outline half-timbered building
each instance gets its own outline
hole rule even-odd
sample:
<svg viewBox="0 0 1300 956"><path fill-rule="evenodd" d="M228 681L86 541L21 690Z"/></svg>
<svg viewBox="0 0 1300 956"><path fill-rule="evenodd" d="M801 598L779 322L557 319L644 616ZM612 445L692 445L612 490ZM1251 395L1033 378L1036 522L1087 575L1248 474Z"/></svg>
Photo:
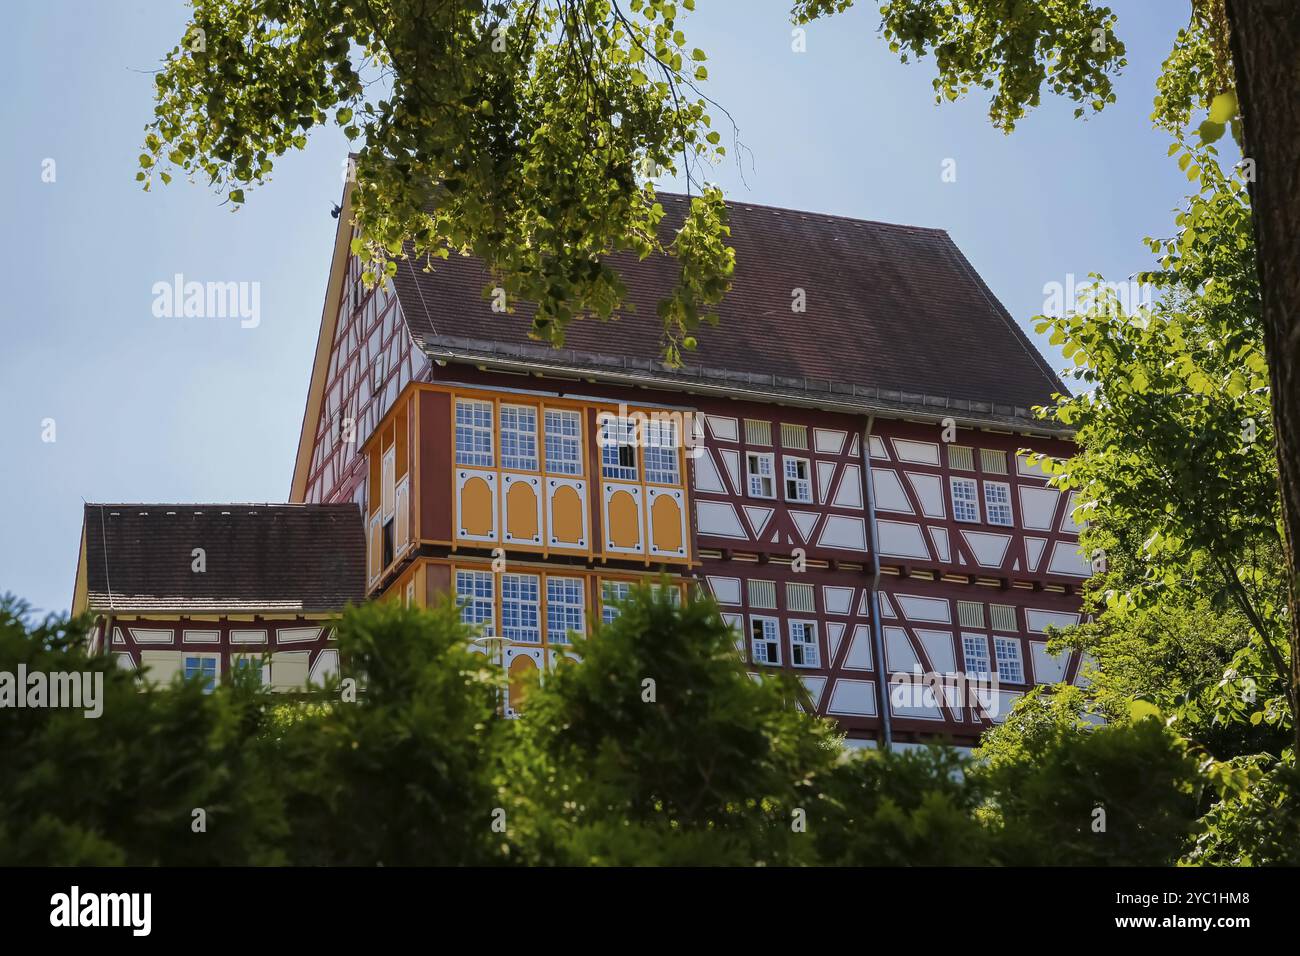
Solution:
<svg viewBox="0 0 1300 956"><path fill-rule="evenodd" d="M655 303L670 290L678 267L674 260L617 258L633 308L614 321L574 322L563 349L528 341L528 304L505 316L491 309L491 277L477 260L455 257L427 271L407 259L393 279L368 290L350 248L349 191L345 190L290 497L306 505L352 504L365 524L364 594L426 605L451 592L514 690L525 673L546 670L571 651L569 636L617 613L617 598L638 581L704 589L719 603L750 669L791 668L809 691L807 705L837 720L857 745L917 743L940 734L966 746L1034 684L1082 680L1077 659L1047 654L1047 629L1077 621L1088 564L1080 553L1073 502L1052 488L1028 454L1068 455L1068 437L1032 413L1065 389L945 232L736 203L730 205L731 239L738 255L733 287L682 368L665 367ZM936 674L992 685L977 699L933 678ZM684 197L660 196L671 220L684 212Z"/></svg>
<svg viewBox="0 0 1300 956"><path fill-rule="evenodd" d="M365 548L360 512L350 504L291 505L241 504L86 504L72 612L91 615L90 651L111 654L122 668L145 670L150 681L165 684L178 674L214 686L235 668L249 667L265 685L276 691L298 691L310 683L322 684L339 669L338 653L332 642L332 621L345 606L363 601Z"/></svg>

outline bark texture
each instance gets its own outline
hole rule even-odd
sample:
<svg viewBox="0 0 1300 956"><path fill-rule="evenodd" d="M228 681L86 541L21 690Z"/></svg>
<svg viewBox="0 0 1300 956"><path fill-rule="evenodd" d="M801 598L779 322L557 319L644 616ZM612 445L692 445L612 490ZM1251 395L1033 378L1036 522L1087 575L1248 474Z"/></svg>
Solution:
<svg viewBox="0 0 1300 956"><path fill-rule="evenodd" d="M1300 545L1300 0L1228 0L1226 7L1239 106L1244 124L1244 155L1255 161L1255 180L1250 189L1261 288L1265 347L1270 373L1289 587L1291 699L1300 701L1300 580L1297 576L1297 549ZM1296 753L1300 758L1300 715L1293 713Z"/></svg>

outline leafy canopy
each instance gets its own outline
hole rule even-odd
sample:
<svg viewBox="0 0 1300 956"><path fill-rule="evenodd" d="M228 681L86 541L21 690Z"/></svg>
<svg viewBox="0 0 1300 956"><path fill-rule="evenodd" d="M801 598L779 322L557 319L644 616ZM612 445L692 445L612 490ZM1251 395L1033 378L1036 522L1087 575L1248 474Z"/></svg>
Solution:
<svg viewBox="0 0 1300 956"><path fill-rule="evenodd" d="M1110 76L1126 66L1125 47L1113 32L1117 19L1107 6L1094 6L1090 0L888 0L880 5L881 30L891 49L904 63L934 54L937 74L933 82L937 102L957 100L975 88L993 91L988 115L994 127L1009 133L1028 110L1039 105L1043 88L1079 103L1074 115L1082 116L1088 108L1098 112L1115 99ZM796 22L805 23L850 9L855 0L796 0L792 12Z"/></svg>
<svg viewBox="0 0 1300 956"><path fill-rule="evenodd" d="M559 344L570 321L582 314L608 318L617 312L627 291L609 256L669 253L681 263L678 286L659 305L667 360L674 362L728 287L733 264L721 192L702 183L701 169L725 154L698 86L708 75L703 51L689 46L678 22L695 1L629 0L627 12L610 0L447 0L435 4L398 0L194 0L194 22L156 76L156 113L148 127L137 179L169 181L175 171L210 185L238 204L271 174L275 158L306 145L308 131L332 123L356 142L353 249L367 264L366 281L455 254L478 256L488 265L510 306L531 302L533 336ZM667 217L645 175L659 169L684 175L695 194L684 216Z"/></svg>

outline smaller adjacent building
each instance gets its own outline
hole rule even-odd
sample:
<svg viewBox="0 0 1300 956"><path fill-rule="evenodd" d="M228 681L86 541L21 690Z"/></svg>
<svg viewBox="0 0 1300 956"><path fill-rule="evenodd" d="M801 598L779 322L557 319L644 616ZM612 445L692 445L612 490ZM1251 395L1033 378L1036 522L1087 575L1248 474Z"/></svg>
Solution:
<svg viewBox="0 0 1300 956"><path fill-rule="evenodd" d="M167 683L177 674L206 676L213 685L236 667L258 667L263 682L276 691L290 691L321 681L338 670L338 651L333 645L332 621L344 607L365 599L365 535L360 512L352 503L330 504L86 504L72 612L92 614L91 652L111 653L122 668L145 669L153 682Z"/></svg>

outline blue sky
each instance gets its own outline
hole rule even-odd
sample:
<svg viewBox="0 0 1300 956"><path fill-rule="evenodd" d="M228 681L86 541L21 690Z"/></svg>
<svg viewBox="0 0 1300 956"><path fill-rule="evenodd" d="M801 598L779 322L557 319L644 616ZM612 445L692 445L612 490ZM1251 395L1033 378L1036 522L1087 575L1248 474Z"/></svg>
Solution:
<svg viewBox="0 0 1300 956"><path fill-rule="evenodd" d="M152 113L152 69L183 33L188 7L162 0L48 0L11 9L8 95L0 102L5 141L0 167L10 206L2 238L5 267L0 420L0 592L18 593L39 610L65 610L71 599L83 501L283 501L287 496L324 292L346 141L334 131L317 131L305 152L277 160L275 178L234 215L209 192L180 180L146 195L133 180L144 125ZM807 29L807 52L792 53L787 0L699 0L699 11L683 22L689 38L710 54L708 92L733 114L745 146L744 183L730 157L713 175L732 199L946 229L1024 329L1043 306L1043 284L1098 271L1119 280L1150 264L1141 237L1167 234L1187 182L1166 155L1168 139L1149 125L1154 77L1188 11L1186 0L1112 0L1130 63L1117 85L1118 103L1085 123L1072 119L1072 104L1050 99L1007 137L989 127L982 94L956 104L933 104L931 63L900 65L876 33L876 2ZM251 329L232 319L164 319L153 316L153 285L178 273L195 280L260 282L261 322ZM956 159L957 182L942 182L942 163ZM42 163L55 160L55 182L42 182ZM1036 336L1054 366L1062 363Z"/></svg>

